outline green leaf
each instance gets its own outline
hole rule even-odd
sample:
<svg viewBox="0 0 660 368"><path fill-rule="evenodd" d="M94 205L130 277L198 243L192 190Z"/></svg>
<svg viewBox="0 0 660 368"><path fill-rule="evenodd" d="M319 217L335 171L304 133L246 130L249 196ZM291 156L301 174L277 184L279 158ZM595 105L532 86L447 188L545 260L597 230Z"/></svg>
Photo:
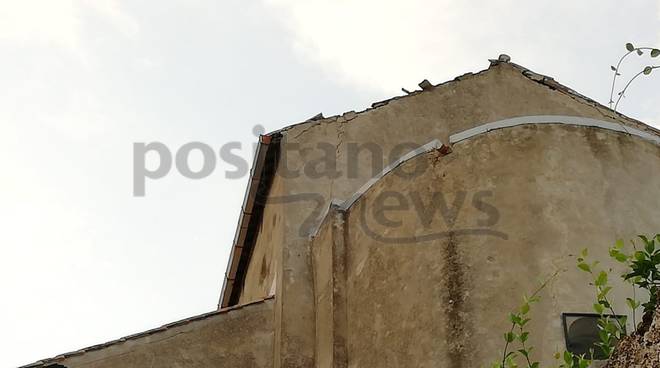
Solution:
<svg viewBox="0 0 660 368"><path fill-rule="evenodd" d="M510 343L514 341L515 339L515 334L511 332L508 332L504 334L505 341L508 343Z"/></svg>
<svg viewBox="0 0 660 368"><path fill-rule="evenodd" d="M568 363L569 365L573 363L573 354L567 351L565 351L563 355L564 361L565 361L567 365Z"/></svg>
<svg viewBox="0 0 660 368"><path fill-rule="evenodd" d="M616 247L609 249L609 253L610 257L622 263L627 261L628 260L628 256L623 253Z"/></svg>
<svg viewBox="0 0 660 368"><path fill-rule="evenodd" d="M651 57L655 57L653 58L660 56L660 49L653 49L651 52Z"/></svg>
<svg viewBox="0 0 660 368"><path fill-rule="evenodd" d="M655 243L653 239L649 239L645 237L643 239L645 243L645 249L647 253L651 254L654 252L655 248ZM650 73L652 69L650 66L647 66L644 70L645 74L651 74ZM646 72L647 69L650 71L647 73Z"/></svg>
<svg viewBox="0 0 660 368"><path fill-rule="evenodd" d="M522 318L519 315L511 313L509 316L509 319L512 323L517 325L521 323Z"/></svg>
<svg viewBox="0 0 660 368"><path fill-rule="evenodd" d="M528 302L531 303L536 303L540 301L541 297L537 295L535 296L534 296L528 299Z"/></svg>
<svg viewBox="0 0 660 368"><path fill-rule="evenodd" d="M622 239L618 239L620 240L617 240L615 244L615 248L619 249L620 250L624 248L624 244L625 244L623 240Z"/></svg>
<svg viewBox="0 0 660 368"><path fill-rule="evenodd" d="M594 281L596 286L602 286L606 285L608 278L608 276L606 272L605 271L601 271L595 281Z"/></svg>
<svg viewBox="0 0 660 368"><path fill-rule="evenodd" d="M651 66L648 66L644 68L643 73L645 75L650 75L652 73L653 69Z"/></svg>
<svg viewBox="0 0 660 368"><path fill-rule="evenodd" d="M630 52L634 51L635 49L635 48L632 43L627 43L626 45L626 49Z"/></svg>
<svg viewBox="0 0 660 368"><path fill-rule="evenodd" d="M634 309L638 308L640 304L638 302L631 298L626 298L626 302L629 307L634 310Z"/></svg>
<svg viewBox="0 0 660 368"><path fill-rule="evenodd" d="M619 262L623 263L627 261L628 260L628 256L625 255L625 254L618 252L616 256L614 258Z"/></svg>
<svg viewBox="0 0 660 368"><path fill-rule="evenodd" d="M590 266L588 264L584 263L579 263L577 266L577 267L586 272L592 273Z"/></svg>
<svg viewBox="0 0 660 368"><path fill-rule="evenodd" d="M641 49L637 49L637 53L639 56L643 55L643 51Z"/></svg>
<svg viewBox="0 0 660 368"><path fill-rule="evenodd" d="M597 314L602 315L604 312L604 307L599 303L595 303L593 306L593 308Z"/></svg>
<svg viewBox="0 0 660 368"><path fill-rule="evenodd" d="M521 308L521 312L522 314L526 314L528 313L530 309L530 305L528 303L524 303L526 304L523 304Z"/></svg>
<svg viewBox="0 0 660 368"><path fill-rule="evenodd" d="M607 286L607 287L602 288L598 294L598 297L602 299L606 297L608 293L612 290L612 288L611 286Z"/></svg>
<svg viewBox="0 0 660 368"><path fill-rule="evenodd" d="M523 332L519 337L520 341L524 343L525 342L528 340L529 336L529 332Z"/></svg>

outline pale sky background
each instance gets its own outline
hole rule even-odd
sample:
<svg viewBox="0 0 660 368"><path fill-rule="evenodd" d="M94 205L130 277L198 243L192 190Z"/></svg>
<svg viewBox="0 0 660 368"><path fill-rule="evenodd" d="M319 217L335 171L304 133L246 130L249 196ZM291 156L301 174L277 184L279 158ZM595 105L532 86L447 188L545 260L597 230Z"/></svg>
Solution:
<svg viewBox="0 0 660 368"><path fill-rule="evenodd" d="M625 51L625 42L660 47L660 1L586 1L308 0L165 0L153 1L87 0L0 0L0 367L13 367L147 329L215 309L247 179L226 180L222 164L208 178L196 181L184 178L174 170L166 178L147 182L145 198L132 197L132 142L163 141L173 151L189 141L203 141L217 150L229 141L242 141L244 157L250 157L254 138L252 127L259 123L270 131L323 112L327 116L349 110L362 110L374 101L401 94L400 88L414 89L424 77L437 84L464 73L484 69L501 51L511 55L513 61L550 76L586 95L606 103L609 95L610 67ZM660 127L660 75L651 76L636 83L620 111ZM649 62L637 61L626 65L629 72Z"/></svg>

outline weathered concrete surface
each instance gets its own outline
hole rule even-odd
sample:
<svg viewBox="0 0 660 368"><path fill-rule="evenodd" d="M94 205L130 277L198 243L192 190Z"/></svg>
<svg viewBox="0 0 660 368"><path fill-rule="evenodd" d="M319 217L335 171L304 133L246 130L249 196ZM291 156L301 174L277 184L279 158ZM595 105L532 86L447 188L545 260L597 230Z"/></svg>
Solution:
<svg viewBox="0 0 660 368"><path fill-rule="evenodd" d="M650 174L660 169L660 146L623 134L592 128L557 125L536 126L530 125L490 132L455 145L446 157L434 152L411 160L377 183L350 210L345 228L348 367L480 367L497 358L501 348L501 331L508 329L507 314L517 306L523 293L533 290L542 278L556 269L567 268L542 294L543 302L536 306L530 328L537 355L544 364L553 364L553 352L565 349L560 316L562 312L591 312L593 291L584 275L576 269L570 256L589 246L606 267L621 267L608 261L607 248L617 238L627 239L660 228L660 176ZM617 311L625 311L624 301L629 288L614 280ZM317 242L331 244L322 228L314 242L315 255L328 254L328 250L316 250ZM413 167L426 167L421 174L413 178L398 174L413 171ZM316 285L317 301L321 301L327 287ZM317 260L313 263L327 273L328 266ZM383 204L395 206L381 212ZM381 202L389 192L394 198Z"/></svg>
<svg viewBox="0 0 660 368"><path fill-rule="evenodd" d="M581 116L619 122L645 130L650 129L636 122L616 115L603 107L561 90L528 78L516 67L503 62L479 74L470 75L414 95L399 99L362 113L352 113L294 126L283 131L282 150L287 152L276 173L282 181L278 196L313 194L322 197L323 209L332 198L346 199L385 165L413 148L436 138L446 142L449 135L489 122L525 115L562 115ZM265 262L270 265L266 279L277 279L278 313L276 340L276 367L310 367L314 364L315 328L314 294L310 244L306 236L310 229L309 217L317 209L314 201L302 200L272 206L282 206L281 229L271 228L271 219L265 216L260 237L271 231L282 232L281 243L275 245L259 239L257 247L276 246L271 259L261 257L253 258L249 267L245 290L257 290L242 300L259 297L258 292L265 290L259 276ZM527 219L573 210L568 198L546 208L542 203L528 204L526 209L533 212ZM434 259L442 256L447 267L452 267L463 251L461 246L445 245L446 252L453 252L455 247L459 255L430 254L418 257ZM555 231L563 224L553 224L550 217L550 231L537 224L532 225L539 236L560 235L560 240L566 241L569 235ZM603 151L602 157L607 157L610 144L617 151L618 143L609 141L598 147L598 133L593 135L593 149ZM574 171L568 180L582 180L582 165L565 160L566 167ZM534 277L545 268L533 263L525 271L526 277ZM571 149L561 141L547 151L550 158L558 151ZM452 285L462 283L462 277L450 280L439 279L427 280ZM384 161L374 163L369 148L381 153ZM509 188L510 192L501 201L514 201L517 188ZM546 153L537 150L536 156L525 156L524 159L544 158ZM512 170L516 165L503 161L500 166ZM330 155L337 168L325 166ZM536 241L530 232L522 239L529 242ZM544 180L543 176L536 178L529 176L526 181ZM594 241L611 241L603 237L590 239ZM547 258L543 258L544 266L552 264ZM549 330L556 328L554 324L542 327ZM608 214L599 212L592 216L601 217ZM526 253L511 250L516 256ZM415 344L414 349L421 349L424 345ZM434 354L443 354L434 346ZM478 177L479 172L466 173ZM327 175L336 169L337 175ZM507 155L506 147L500 155ZM254 250L261 255L266 251ZM453 349L458 353L462 347Z"/></svg>
<svg viewBox="0 0 660 368"><path fill-rule="evenodd" d="M226 311L221 311L190 319L174 326L155 330L99 347L92 347L79 352L35 364L27 367L46 367L56 363L71 368L141 368L152 367L185 368L233 367L268 368L273 366L273 324L274 300L270 299Z"/></svg>
<svg viewBox="0 0 660 368"><path fill-rule="evenodd" d="M346 287L346 249L345 245L346 233L344 226L345 220L345 213L332 207L311 242L314 276L316 342L315 347L315 367L320 368L327 367L344 368L348 366L348 359L346 342L348 337Z"/></svg>
<svg viewBox="0 0 660 368"><path fill-rule="evenodd" d="M611 358L604 368L660 368L660 307L653 313L645 316L636 333L623 339L617 347Z"/></svg>

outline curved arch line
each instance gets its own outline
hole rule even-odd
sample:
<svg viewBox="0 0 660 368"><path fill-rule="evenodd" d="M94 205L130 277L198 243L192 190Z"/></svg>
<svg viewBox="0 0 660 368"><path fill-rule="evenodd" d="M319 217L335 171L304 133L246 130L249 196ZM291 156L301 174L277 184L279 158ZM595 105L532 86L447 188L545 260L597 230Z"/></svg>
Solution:
<svg viewBox="0 0 660 368"><path fill-rule="evenodd" d="M594 127L626 134L632 135L651 142L660 145L660 137L631 127L627 127L622 124L584 117L557 115L536 115L511 118L488 123L451 135L448 140L451 145L491 131L501 129L531 124L559 124L579 126ZM331 207L335 207L341 211L346 211L372 187L382 178L404 163L420 155L427 153L432 150L441 148L443 144L439 140L435 139L430 142L404 155L394 162L383 169L380 173L373 177L363 185L350 197L342 202L337 199L332 199L328 207L318 221L316 226L311 229L309 237L314 237L318 232Z"/></svg>
<svg viewBox="0 0 660 368"><path fill-rule="evenodd" d="M494 130L529 124L560 124L582 126L595 127L628 134L660 144L660 137L631 127L627 127L619 123L611 122L590 118L572 116L554 115L538 115L534 116L525 116L506 119L484 124L452 135L448 138L451 145L478 135Z"/></svg>
<svg viewBox="0 0 660 368"><path fill-rule="evenodd" d="M625 127L621 124L612 122L608 122L596 119L572 116L552 115L539 115L535 116L526 116L506 119L484 124L452 135L448 138L451 145L488 132L494 130L530 124L560 124L593 127L609 130L632 135L660 145L660 137L631 127ZM397 167L409 160L434 149L438 149L443 145L437 140L433 140L427 144L401 157L367 182L348 199L343 202L339 207L343 210L347 210L367 191L379 180Z"/></svg>

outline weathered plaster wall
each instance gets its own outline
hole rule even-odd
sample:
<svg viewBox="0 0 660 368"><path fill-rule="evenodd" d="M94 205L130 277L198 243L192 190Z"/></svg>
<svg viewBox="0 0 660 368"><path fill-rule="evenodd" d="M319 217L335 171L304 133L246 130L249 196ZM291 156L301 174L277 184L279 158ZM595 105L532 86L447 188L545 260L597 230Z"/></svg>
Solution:
<svg viewBox="0 0 660 368"><path fill-rule="evenodd" d="M544 363L551 364L553 352L564 348L560 314L564 312L590 312L594 294L586 277L574 268L574 260L567 256L589 246L606 267L618 267L607 260L607 248L618 238L626 239L660 228L660 177L652 174L660 168L660 146L639 139L598 129L560 125L544 126L529 125L495 131L456 144L450 154L431 153L410 161L379 182L349 211L347 226L348 361L350 367L476 367L484 365L497 356L502 347L501 333L508 328L507 314L519 304L522 293L532 291L543 277L557 269L566 268L542 295L544 301L535 308L531 325L532 341ZM395 206L385 211L385 219L394 223L384 226L378 210L379 197L387 192L401 195L400 200L388 200L385 204ZM615 282L618 312L626 310L624 304L629 288ZM396 172L409 171L416 165L426 166L424 173L412 179L399 177ZM434 194L436 213L432 216L423 216L432 206ZM479 199L492 209L474 201L480 193L492 193ZM441 205L439 194L446 202L446 209ZM465 196L464 203L455 200Z"/></svg>
<svg viewBox="0 0 660 368"><path fill-rule="evenodd" d="M344 368L348 366L348 357L346 348L347 332L347 321L346 286L347 285L345 236L346 232L344 226L345 214L334 207L329 210L318 230L311 240L312 257L314 280L315 312L315 367L320 368L328 367L339 368Z"/></svg>
<svg viewBox="0 0 660 368"><path fill-rule="evenodd" d="M261 254L251 261L243 301L255 298L266 289L260 277L263 264L269 264L266 281L275 277L277 281L276 330L276 367L310 367L314 364L315 330L315 304L311 248L306 236L320 211L328 205L331 198L345 199L352 194L387 163L392 162L415 145L421 145L438 138L446 143L449 135L485 123L512 117L530 115L565 115L591 117L608 121L618 121L642 129L648 129L633 121L620 117L615 117L608 110L552 87L552 83L542 84L522 74L518 68L508 64L499 64L482 73L464 76L459 79L411 96L390 101L386 104L362 113L352 113L293 126L284 130L281 146L283 154L277 173L281 180L281 189L277 191L278 196L295 200L273 205L280 206L283 220L275 227L269 227L270 231L281 232L280 242L273 244L267 239L261 239L266 232L262 230L255 253ZM382 153L384 160L374 168L371 156L365 147L358 156L351 152L359 144L366 144ZM328 156L336 165L337 175L323 175L333 171L328 165ZM570 204L561 202L565 208L550 208L554 211L572 210ZM274 247L271 256L265 249L270 246ZM567 148L562 144L558 144L555 150ZM538 213L551 209L534 208ZM505 167L514 168L514 164L506 162ZM547 235L545 231L539 230L540 235ZM574 176L581 177L577 171Z"/></svg>
<svg viewBox="0 0 660 368"><path fill-rule="evenodd" d="M97 350L89 348L86 353L52 361L70 368L129 368L162 367L179 368L238 367L265 368L273 366L273 328L274 300L270 299L225 312L219 312L208 317L152 333L146 336L119 342Z"/></svg>
<svg viewBox="0 0 660 368"><path fill-rule="evenodd" d="M263 218L259 231L259 235L256 239L239 302L240 305L254 300L258 300L270 295L272 293L276 275L278 254L275 253L281 250L280 245L284 242L283 233L284 227L283 222L288 221L284 212L284 206L281 202L283 191L283 182L281 177L276 176L273 181L264 211Z"/></svg>
<svg viewBox="0 0 660 368"><path fill-rule="evenodd" d="M333 264L332 260L333 244L333 237L332 226L334 222L334 218L331 216L325 218L323 225L311 245L312 250L314 281L315 303L315 367L333 367L333 324L334 320L333 313Z"/></svg>

